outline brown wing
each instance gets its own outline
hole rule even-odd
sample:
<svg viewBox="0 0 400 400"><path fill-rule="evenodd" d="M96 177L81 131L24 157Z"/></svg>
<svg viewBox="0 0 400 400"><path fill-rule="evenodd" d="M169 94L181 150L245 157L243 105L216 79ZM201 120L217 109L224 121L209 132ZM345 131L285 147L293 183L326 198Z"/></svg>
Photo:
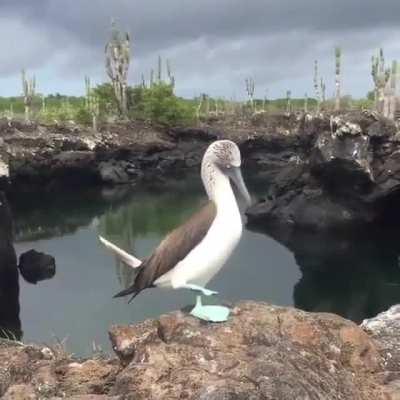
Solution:
<svg viewBox="0 0 400 400"><path fill-rule="evenodd" d="M143 290L153 286L154 281L175 267L178 262L185 258L188 253L204 238L216 215L216 208L214 203L211 201L196 213L186 222L168 234L148 259L144 260L143 264L140 266L140 270L132 286L114 296L119 297L134 293L134 297Z"/></svg>

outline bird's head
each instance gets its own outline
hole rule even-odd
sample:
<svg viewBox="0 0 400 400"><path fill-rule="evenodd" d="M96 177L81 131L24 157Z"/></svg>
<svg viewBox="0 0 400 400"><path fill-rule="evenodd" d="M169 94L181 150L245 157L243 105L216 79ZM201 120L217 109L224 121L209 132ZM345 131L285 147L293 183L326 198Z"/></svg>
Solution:
<svg viewBox="0 0 400 400"><path fill-rule="evenodd" d="M207 149L203 158L202 165L202 173L203 179L213 180L212 170L216 168L224 175L229 178L245 202L247 207L251 205L251 198L244 182L241 172L241 155L238 146L233 142L229 140L219 140L212 143Z"/></svg>

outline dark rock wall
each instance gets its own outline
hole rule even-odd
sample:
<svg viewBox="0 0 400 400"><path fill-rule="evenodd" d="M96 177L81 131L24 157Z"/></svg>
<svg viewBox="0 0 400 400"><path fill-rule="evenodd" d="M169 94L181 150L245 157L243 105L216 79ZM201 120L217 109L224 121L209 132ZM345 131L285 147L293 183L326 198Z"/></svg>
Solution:
<svg viewBox="0 0 400 400"><path fill-rule="evenodd" d="M19 305L19 285L18 278L17 259L13 244L13 231L11 213L5 195L0 191L0 337L9 338L16 338L20 339L22 335L21 328L21 323L19 317L20 306Z"/></svg>
<svg viewBox="0 0 400 400"><path fill-rule="evenodd" d="M8 181L12 183L8 190L17 190L40 186L42 190L53 191L60 185L116 184L163 181L170 177L198 170L205 149L211 141L224 138L234 140L241 147L245 174L258 177L263 199L248 212L249 220L265 225L274 220L286 225L316 230L347 229L371 224L400 223L400 213L396 204L400 198L400 143L395 122L377 116L370 112L355 112L339 116L329 115L324 117L275 115L259 116L250 122L232 121L223 123L219 121L193 128L158 129L136 123L106 126L98 133L74 129L38 126L26 128L22 126L0 126L0 164L9 168Z"/></svg>

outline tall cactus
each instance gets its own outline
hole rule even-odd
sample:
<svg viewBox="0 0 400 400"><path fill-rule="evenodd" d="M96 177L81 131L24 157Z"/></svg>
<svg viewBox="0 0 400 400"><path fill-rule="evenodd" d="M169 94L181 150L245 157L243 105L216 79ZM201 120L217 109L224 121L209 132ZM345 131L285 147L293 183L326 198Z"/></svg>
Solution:
<svg viewBox="0 0 400 400"><path fill-rule="evenodd" d="M286 113L289 114L290 114L292 110L291 109L291 92L292 91L288 90L286 92Z"/></svg>
<svg viewBox="0 0 400 400"><path fill-rule="evenodd" d="M91 84L90 77L86 76L85 77L85 108L88 109L89 107L89 99L91 88Z"/></svg>
<svg viewBox="0 0 400 400"><path fill-rule="evenodd" d="M340 47L335 47L335 111L340 111L341 86L341 58L342 54L341 49Z"/></svg>
<svg viewBox="0 0 400 400"><path fill-rule="evenodd" d="M23 92L25 111L25 119L28 123L30 119L30 112L33 99L35 95L36 85L36 81L35 76L31 77L32 78L27 77L26 72L23 68L22 73L22 82Z"/></svg>
<svg viewBox="0 0 400 400"><path fill-rule="evenodd" d="M150 87L153 87L155 82L154 81L154 69L151 69L150 72Z"/></svg>
<svg viewBox="0 0 400 400"><path fill-rule="evenodd" d="M172 88L176 87L175 86L175 78L172 72L171 64L169 59L166 60L167 75L169 79L169 82Z"/></svg>
<svg viewBox="0 0 400 400"><path fill-rule="evenodd" d="M45 95L41 95L42 106L41 107L41 113L45 114L47 110L46 103L46 99Z"/></svg>
<svg viewBox="0 0 400 400"><path fill-rule="evenodd" d="M393 61L388 82L387 82L384 90L383 109L383 115L388 118L393 119L395 118L397 102L396 95L397 90L398 74L398 66L397 61Z"/></svg>
<svg viewBox="0 0 400 400"><path fill-rule="evenodd" d="M313 78L315 95L317 103L317 108L316 110L318 114L320 111L320 104L321 102L319 81L318 74L318 62L316 59L314 62L314 76Z"/></svg>
<svg viewBox="0 0 400 400"><path fill-rule="evenodd" d="M99 100L91 86L91 82L89 77L85 75L85 86L86 90L85 105L87 110L90 114L92 118L92 127L93 131L97 132L98 130L98 118L100 113Z"/></svg>
<svg viewBox="0 0 400 400"><path fill-rule="evenodd" d="M161 83L162 81L162 59L160 55L158 57L158 62L157 75L157 79L158 83Z"/></svg>
<svg viewBox="0 0 400 400"><path fill-rule="evenodd" d="M385 61L382 47L377 56L372 56L371 60L372 64L371 74L375 85L374 91L375 95L375 106L378 112L383 113L384 101L384 91L387 84L390 78L391 69L385 69Z"/></svg>
<svg viewBox="0 0 400 400"><path fill-rule="evenodd" d="M304 113L307 114L308 112L308 95L309 94L305 93L304 98Z"/></svg>
<svg viewBox="0 0 400 400"><path fill-rule="evenodd" d="M146 87L146 80L144 75L142 72L141 77L141 86L144 90Z"/></svg>
<svg viewBox="0 0 400 400"><path fill-rule="evenodd" d="M320 83L321 99L322 103L325 103L326 101L326 85L322 77L321 76Z"/></svg>
<svg viewBox="0 0 400 400"><path fill-rule="evenodd" d="M246 90L251 108L254 112L254 101L255 83L253 79L253 78L250 77L245 79Z"/></svg>
<svg viewBox="0 0 400 400"><path fill-rule="evenodd" d="M199 98L199 102L196 108L196 116L198 122L200 120L201 110L203 103L206 97L206 94L201 94Z"/></svg>
<svg viewBox="0 0 400 400"><path fill-rule="evenodd" d="M131 57L130 40L128 33L123 33L117 29L115 21L112 21L111 32L111 37L105 47L106 65L106 71L112 83L120 114L123 116L127 116L127 82L129 66Z"/></svg>

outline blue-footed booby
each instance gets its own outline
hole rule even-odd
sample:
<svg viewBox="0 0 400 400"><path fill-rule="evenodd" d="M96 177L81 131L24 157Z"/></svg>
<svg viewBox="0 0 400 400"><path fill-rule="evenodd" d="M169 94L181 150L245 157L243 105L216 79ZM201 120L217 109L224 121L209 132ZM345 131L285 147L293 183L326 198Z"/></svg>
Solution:
<svg viewBox="0 0 400 400"><path fill-rule="evenodd" d="M241 156L238 146L230 140L219 140L212 143L205 152L201 167L201 178L209 199L207 204L182 225L169 233L149 257L142 261L133 256L101 237L101 242L126 264L139 270L132 285L114 296L118 297L132 295L131 300L145 289L156 287L175 289L190 289L199 293L196 299L196 304L190 314L202 319L215 322L225 321L229 314L229 309L221 306L202 305L201 295L210 296L218 293L205 287L212 278L218 273L232 253L239 241L242 233L242 221L238 204L231 183L231 181L245 202L246 206L250 205L251 199L241 174Z"/></svg>

